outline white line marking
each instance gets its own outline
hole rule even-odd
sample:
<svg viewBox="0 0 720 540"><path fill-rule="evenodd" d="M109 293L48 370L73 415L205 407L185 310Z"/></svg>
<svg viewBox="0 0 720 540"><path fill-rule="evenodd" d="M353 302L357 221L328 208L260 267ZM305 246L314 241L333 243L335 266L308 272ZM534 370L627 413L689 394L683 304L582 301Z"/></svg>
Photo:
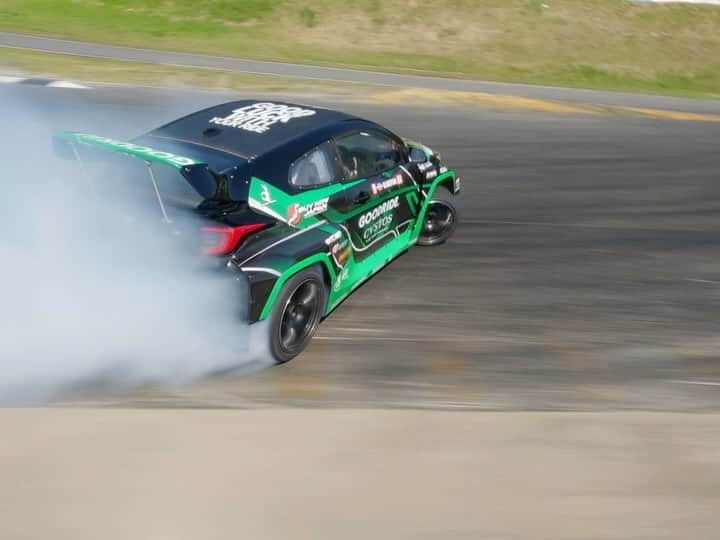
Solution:
<svg viewBox="0 0 720 540"><path fill-rule="evenodd" d="M321 336L315 335L312 340L348 342L402 342L425 343L433 342L448 343L453 343L461 341L465 343L511 343L515 344L519 343L533 345L546 345L547 343L535 340L529 340L513 337L493 336L470 338L464 338L451 336L447 337L438 336L434 337L426 337L418 336L414 337L365 335L367 336Z"/></svg>
<svg viewBox="0 0 720 540"><path fill-rule="evenodd" d="M322 220L306 228L298 230L298 231L271 244L239 263L239 266L241 266L253 259L264 253L270 249L280 244L327 223L328 221Z"/></svg>
<svg viewBox="0 0 720 540"><path fill-rule="evenodd" d="M25 79L25 78L21 77L7 76L1 76L0 74L0 83L16 83Z"/></svg>
<svg viewBox="0 0 720 540"><path fill-rule="evenodd" d="M670 380L669 383L682 384L691 385L712 386L720 386L720 382L706 381L684 380Z"/></svg>
<svg viewBox="0 0 720 540"><path fill-rule="evenodd" d="M279 277L282 274L278 271L270 268L262 267L243 267L240 269L244 272L262 272L271 274Z"/></svg>
<svg viewBox="0 0 720 540"><path fill-rule="evenodd" d="M687 278L684 280L691 282L707 284L720 284L720 281L708 280L704 279L692 278Z"/></svg>
<svg viewBox="0 0 720 540"><path fill-rule="evenodd" d="M68 81L64 81L60 80L61 81L53 81L46 85L48 87L60 88L75 89L91 89L90 87Z"/></svg>
<svg viewBox="0 0 720 540"><path fill-rule="evenodd" d="M341 332L369 333L376 334L382 334L388 331L376 328L372 328L352 327L353 328L345 327L339 327L334 330Z"/></svg>
<svg viewBox="0 0 720 540"><path fill-rule="evenodd" d="M383 337L353 337L331 336L317 336L313 337L314 340L335 341L381 341L404 342L416 342L419 340L416 338L405 338L397 337L393 338Z"/></svg>

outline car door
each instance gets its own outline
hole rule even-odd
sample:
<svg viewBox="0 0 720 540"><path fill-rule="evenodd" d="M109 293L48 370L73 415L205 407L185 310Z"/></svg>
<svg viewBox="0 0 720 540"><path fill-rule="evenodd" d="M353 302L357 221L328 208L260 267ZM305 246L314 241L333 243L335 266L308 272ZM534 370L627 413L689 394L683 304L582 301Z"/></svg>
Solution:
<svg viewBox="0 0 720 540"><path fill-rule="evenodd" d="M418 189L407 168L407 152L402 141L389 133L378 130L363 129L354 131L335 137L335 144L346 184L345 194L346 214L345 226L350 237L356 261L361 261L389 244L396 246L390 251L399 251L407 247L400 242L393 242L412 227L419 203Z"/></svg>

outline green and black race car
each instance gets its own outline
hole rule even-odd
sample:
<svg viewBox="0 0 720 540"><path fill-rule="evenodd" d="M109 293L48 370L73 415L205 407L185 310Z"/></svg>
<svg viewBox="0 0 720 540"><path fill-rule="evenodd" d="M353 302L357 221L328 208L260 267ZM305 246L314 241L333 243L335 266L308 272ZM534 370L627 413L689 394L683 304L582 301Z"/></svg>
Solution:
<svg viewBox="0 0 720 540"><path fill-rule="evenodd" d="M168 220L172 197L163 197L168 184L152 166L161 163L166 171L178 170L184 181L175 174L169 183L182 184L197 197L189 209L209 222L201 228L208 239L202 251L220 259L247 279L251 296L245 315L250 323L269 319L269 350L278 364L292 359L306 347L321 321L361 284L414 244L431 245L443 243L453 234L459 218L454 199L460 188L460 178L440 162L440 156L421 144L401 138L380 125L336 111L276 102L234 101L196 112L127 142L89 134L61 132L55 140L77 157L89 147L111 150L145 160L164 219Z"/></svg>

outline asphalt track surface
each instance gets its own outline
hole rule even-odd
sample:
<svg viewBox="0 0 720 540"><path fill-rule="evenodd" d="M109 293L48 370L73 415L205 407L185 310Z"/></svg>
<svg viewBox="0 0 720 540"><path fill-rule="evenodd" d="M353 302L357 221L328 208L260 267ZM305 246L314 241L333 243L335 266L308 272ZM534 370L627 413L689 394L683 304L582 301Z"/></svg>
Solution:
<svg viewBox="0 0 720 540"><path fill-rule="evenodd" d="M214 377L183 388L156 386L98 400L86 395L80 401L112 406L245 407L292 406L433 408L515 410L717 410L720 399L720 265L718 261L720 194L720 128L715 124L607 115L573 115L416 106L401 108L358 102L337 103L303 98L360 114L437 148L464 180L459 202L463 221L452 241L441 247L412 249L361 288L323 323L310 349L290 364L247 375ZM102 119L110 136L128 136L199 107L233 97L214 93L109 87L86 91L5 86L0 92L23 96L53 128L79 130Z"/></svg>

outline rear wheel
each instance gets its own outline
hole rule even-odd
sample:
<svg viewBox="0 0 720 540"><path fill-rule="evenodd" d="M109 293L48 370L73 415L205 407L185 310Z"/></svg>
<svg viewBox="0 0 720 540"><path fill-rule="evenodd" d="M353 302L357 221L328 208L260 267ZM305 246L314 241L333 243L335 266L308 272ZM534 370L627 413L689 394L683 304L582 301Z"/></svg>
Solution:
<svg viewBox="0 0 720 540"><path fill-rule="evenodd" d="M429 246L436 245L444 243L451 237L455 230L459 217L453 194L443 187L438 187L434 193L429 203L418 240L418 245Z"/></svg>
<svg viewBox="0 0 720 540"><path fill-rule="evenodd" d="M270 336L269 349L276 363L285 363L301 353L308 344L316 331L325 310L327 299L327 291L320 268L312 267L301 271L290 278L283 286L270 315Z"/></svg>

